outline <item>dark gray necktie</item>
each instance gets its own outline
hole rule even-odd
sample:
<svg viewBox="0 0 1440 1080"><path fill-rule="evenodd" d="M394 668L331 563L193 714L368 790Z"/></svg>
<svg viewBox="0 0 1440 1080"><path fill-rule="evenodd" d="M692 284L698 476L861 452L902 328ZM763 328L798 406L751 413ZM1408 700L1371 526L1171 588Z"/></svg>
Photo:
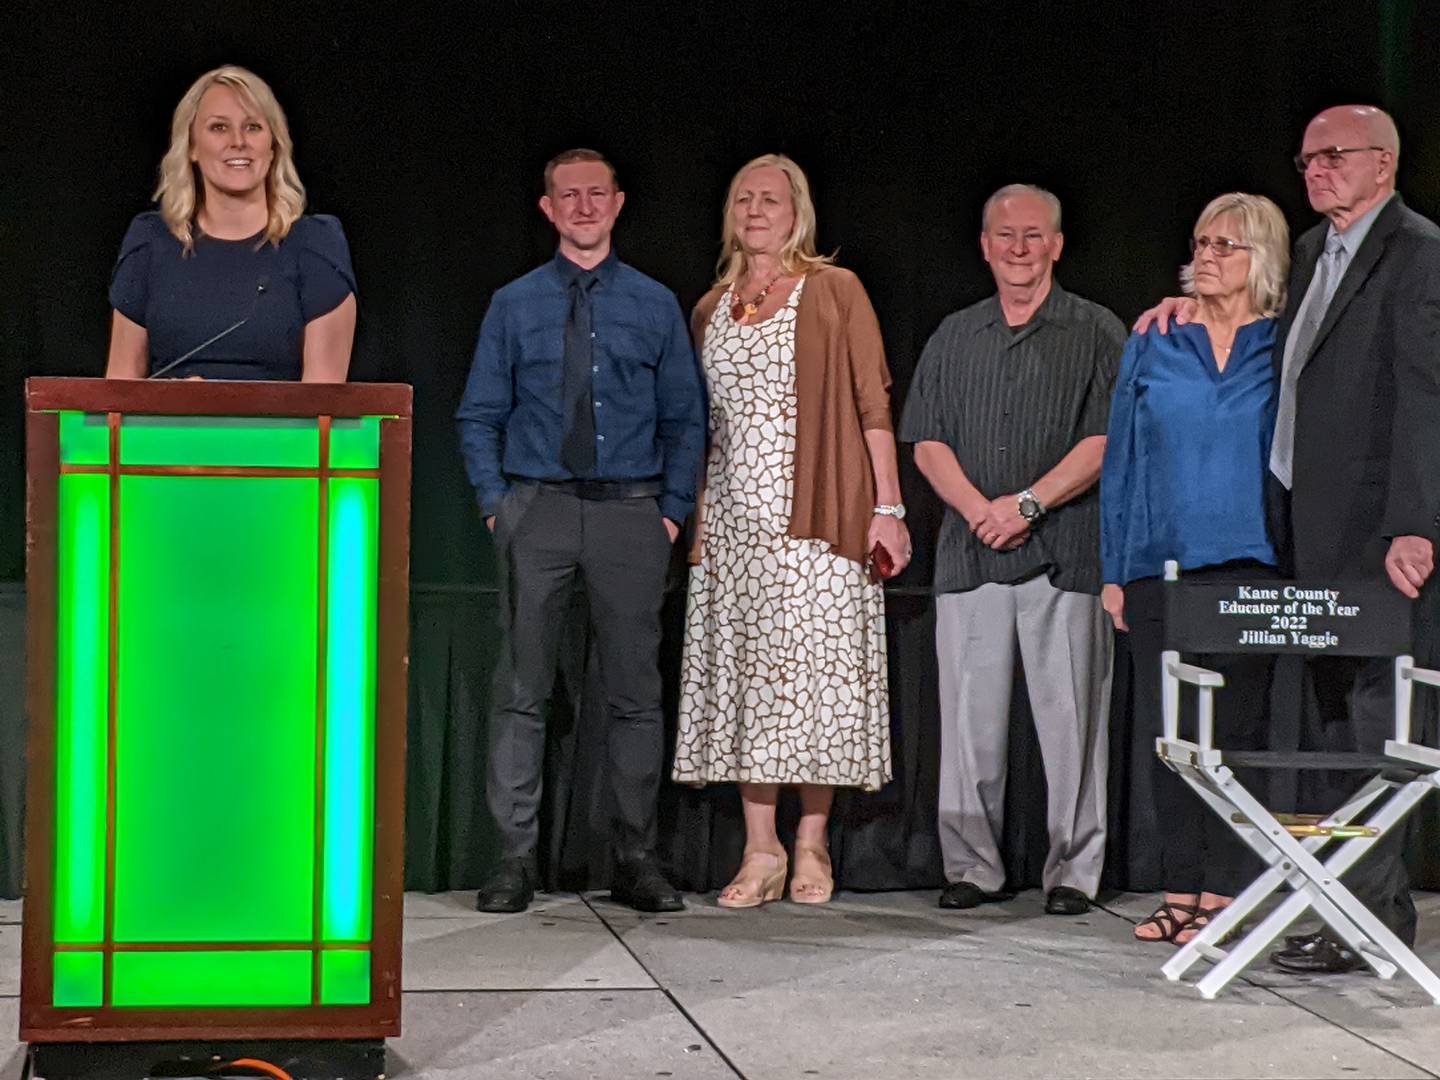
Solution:
<svg viewBox="0 0 1440 1080"><path fill-rule="evenodd" d="M1332 232L1317 263L1314 281L1306 297L1307 303L1291 333L1284 357L1277 406L1277 412L1270 459L1270 470L1287 490L1293 486L1293 455L1298 378L1308 360L1320 328L1340 280L1343 246L1339 236Z"/></svg>
<svg viewBox="0 0 1440 1080"><path fill-rule="evenodd" d="M597 278L594 273L582 273L572 280L569 289L569 313L566 325L564 352L564 412L566 427L561 449L561 463L574 477L586 477L593 471L595 463L595 428L593 410L593 316L590 292Z"/></svg>

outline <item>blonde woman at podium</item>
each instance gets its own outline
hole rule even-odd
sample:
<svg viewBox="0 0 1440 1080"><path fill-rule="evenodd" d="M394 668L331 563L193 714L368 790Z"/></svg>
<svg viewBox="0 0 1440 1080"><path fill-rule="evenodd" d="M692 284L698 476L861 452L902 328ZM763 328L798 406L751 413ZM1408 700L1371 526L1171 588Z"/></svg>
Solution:
<svg viewBox="0 0 1440 1080"><path fill-rule="evenodd" d="M1227 825L1155 756L1153 746L1162 726L1160 660L1163 643L1163 562L1175 558L1188 580L1243 581L1278 575L1276 553L1266 525L1264 484L1276 411L1276 379L1272 358L1278 313L1284 308L1289 260L1288 230L1279 208L1266 197L1236 193L1217 197L1199 214L1190 243L1192 259L1181 271L1182 288L1198 302L1191 322L1162 335L1157 326L1131 336L1122 357L1111 413L1101 479L1102 603L1119 631L1127 631L1134 667L1135 759L1150 770L1153 806L1136 808L1132 816L1158 822L1160 876L1168 891L1158 909L1134 928L1138 940L1184 943L1230 902L1238 887L1254 877L1248 853ZM1216 709L1216 743L1230 749L1263 748L1272 658L1266 655L1220 655L1190 659L1225 675L1226 687Z"/></svg>
<svg viewBox="0 0 1440 1080"><path fill-rule="evenodd" d="M347 378L356 321L355 281L347 241L336 218L304 214L305 190L296 171L288 122L269 85L252 71L226 65L202 75L183 96L174 113L170 148L163 158L155 196L159 209L138 214L125 235L110 287L112 329L106 377L136 379L150 377L339 382Z"/></svg>

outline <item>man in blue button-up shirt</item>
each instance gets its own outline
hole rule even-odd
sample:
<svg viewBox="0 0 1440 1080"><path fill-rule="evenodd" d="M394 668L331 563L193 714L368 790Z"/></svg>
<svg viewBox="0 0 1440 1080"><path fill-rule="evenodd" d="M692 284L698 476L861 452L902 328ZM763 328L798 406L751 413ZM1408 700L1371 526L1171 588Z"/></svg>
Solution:
<svg viewBox="0 0 1440 1080"><path fill-rule="evenodd" d="M624 201L610 164L596 152L575 149L547 164L541 208L560 236L555 259L497 291L484 319L467 387L457 415L466 468L495 541L507 651L493 693L486 795L501 835L504 857L476 898L480 911L523 911L533 894L544 737L543 709L554 683L561 625L577 575L588 593L609 711L609 766L615 800L615 897L642 910L677 910L683 905L654 862L655 804L664 756L658 652L664 580L674 540L693 507L705 434L705 403L700 372L678 302L668 289L618 260L611 248L611 231Z"/></svg>

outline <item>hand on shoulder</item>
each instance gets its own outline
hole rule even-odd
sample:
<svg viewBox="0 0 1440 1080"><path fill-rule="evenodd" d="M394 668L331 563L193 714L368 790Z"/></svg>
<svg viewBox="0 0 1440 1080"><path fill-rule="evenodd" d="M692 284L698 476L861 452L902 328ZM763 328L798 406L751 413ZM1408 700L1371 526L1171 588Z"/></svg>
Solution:
<svg viewBox="0 0 1440 1080"><path fill-rule="evenodd" d="M1189 297L1167 297L1158 304L1141 314L1135 323L1133 328L1136 333L1144 335L1153 327L1162 335L1168 334L1172 321L1175 326L1185 325L1193 320L1198 306L1195 300Z"/></svg>

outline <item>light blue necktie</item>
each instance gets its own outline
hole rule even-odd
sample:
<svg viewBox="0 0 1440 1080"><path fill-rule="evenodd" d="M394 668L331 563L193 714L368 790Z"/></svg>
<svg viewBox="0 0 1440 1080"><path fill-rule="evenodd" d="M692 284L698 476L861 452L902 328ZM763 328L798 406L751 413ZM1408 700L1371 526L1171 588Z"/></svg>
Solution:
<svg viewBox="0 0 1440 1080"><path fill-rule="evenodd" d="M1324 250L1317 264L1315 277L1305 299L1303 309L1291 334L1285 353L1270 460L1270 470L1288 491L1292 486L1292 475L1297 385L1299 376L1308 360L1342 274L1344 247L1339 235L1332 232L1327 238Z"/></svg>

